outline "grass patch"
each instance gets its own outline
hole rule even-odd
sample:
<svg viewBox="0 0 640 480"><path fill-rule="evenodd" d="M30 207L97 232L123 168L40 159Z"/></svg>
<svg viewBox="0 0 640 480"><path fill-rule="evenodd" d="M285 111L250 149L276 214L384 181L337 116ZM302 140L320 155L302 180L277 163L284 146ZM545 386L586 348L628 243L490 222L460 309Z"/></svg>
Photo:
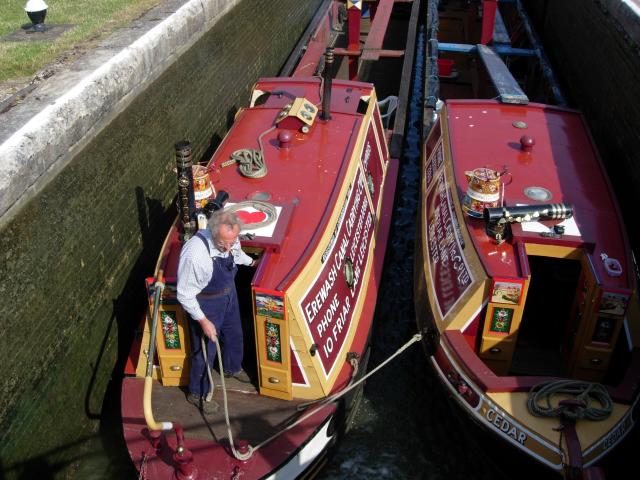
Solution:
<svg viewBox="0 0 640 480"><path fill-rule="evenodd" d="M0 41L0 82L33 76L36 72L68 51L77 50L82 51L94 45L116 29L127 24L154 6L159 4L162 0L45 0L48 6L45 24L71 24L75 25L53 41L29 42L16 42ZM15 31L25 24L31 23L23 9L27 0L0 0L0 38Z"/></svg>

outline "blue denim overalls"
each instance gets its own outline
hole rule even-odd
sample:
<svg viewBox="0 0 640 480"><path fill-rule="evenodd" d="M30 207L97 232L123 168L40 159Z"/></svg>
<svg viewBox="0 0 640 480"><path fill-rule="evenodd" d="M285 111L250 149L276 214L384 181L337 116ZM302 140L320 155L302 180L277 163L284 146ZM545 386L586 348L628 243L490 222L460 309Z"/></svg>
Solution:
<svg viewBox="0 0 640 480"><path fill-rule="evenodd" d="M231 373L236 373L242 369L241 363L243 356L243 336L237 296L234 280L237 270L231 251L226 258L218 257L213 258L213 273L210 282L196 297L200 307L205 315L215 326L222 349L224 371ZM189 387L190 392L197 395L206 395L209 390L209 383L201 348L201 339L204 335L199 323L191 319L192 359ZM212 368L216 357L216 347L213 341L204 336L207 347L207 358ZM210 254L209 243L205 237L200 234L196 234L205 244Z"/></svg>

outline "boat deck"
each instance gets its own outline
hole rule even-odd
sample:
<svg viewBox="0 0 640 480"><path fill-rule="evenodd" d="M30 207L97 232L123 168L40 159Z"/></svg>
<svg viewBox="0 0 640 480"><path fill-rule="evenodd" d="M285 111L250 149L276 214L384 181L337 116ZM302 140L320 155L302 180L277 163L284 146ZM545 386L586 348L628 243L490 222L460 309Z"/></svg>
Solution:
<svg viewBox="0 0 640 480"><path fill-rule="evenodd" d="M506 170L511 178L505 178L504 204L508 206L563 202L574 206L574 218L567 222L566 234L559 239L545 238L530 224L512 224L513 240L498 246L488 237L482 220L465 216L465 221L488 274L492 276L520 277L521 273L516 246L518 242L585 248L591 252L598 275L610 287L625 288L628 283L627 276L614 277L607 275L599 255L603 253L620 261L624 271L629 271L625 250L625 241L617 211L604 171L592 146L590 136L582 117L578 112L565 109L534 104L526 106L503 105L493 101L469 100L447 101L451 138L452 157L459 197L463 197L467 187L465 172L480 167L492 166L498 171ZM544 188L551 194L545 203L526 197L525 190L530 187ZM532 152L522 152L520 138L525 135L535 140ZM515 127L517 121L524 122L525 129ZM556 222L531 222L551 226Z"/></svg>
<svg viewBox="0 0 640 480"><path fill-rule="evenodd" d="M303 401L285 401L259 395L257 389L251 384L245 384L231 378L225 380L231 429L235 439L247 440L251 445L258 444L294 421L301 413L296 409ZM219 404L220 408L215 414L205 415L197 407L186 400L186 393L183 389L163 386L154 380L152 397L154 417L159 421L171 421L180 424L184 429L186 438L220 442L225 442L228 437L224 414L223 392L219 374L212 371L215 385L213 400ZM126 382L138 382L141 393L145 379L128 378Z"/></svg>

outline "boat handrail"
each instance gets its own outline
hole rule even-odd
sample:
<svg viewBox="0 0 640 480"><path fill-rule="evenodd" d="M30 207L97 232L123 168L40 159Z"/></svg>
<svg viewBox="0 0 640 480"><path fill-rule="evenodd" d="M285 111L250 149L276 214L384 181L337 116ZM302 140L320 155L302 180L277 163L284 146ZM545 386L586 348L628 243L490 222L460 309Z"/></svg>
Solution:
<svg viewBox="0 0 640 480"><path fill-rule="evenodd" d="M143 410L150 436L154 438L153 432L160 432L174 430L176 435L176 440L177 446L175 459L178 465L178 470L184 474L189 474L192 470L191 459L192 461L192 453L185 447L184 440L184 430L178 423L165 421L161 422L157 422L153 416L152 405L153 375L154 361L156 340L157 322L162 295L165 285L164 281L163 270L159 270L156 281L154 285L154 300L149 345L147 351L147 365L144 383L143 398Z"/></svg>
<svg viewBox="0 0 640 480"><path fill-rule="evenodd" d="M174 427L171 422L156 422L153 416L151 404L153 372L156 339L157 321L162 293L165 286L162 269L160 270L154 286L154 298L153 311L151 321L149 345L147 351L147 365L144 385L143 402L143 406L146 423L150 430L170 430Z"/></svg>

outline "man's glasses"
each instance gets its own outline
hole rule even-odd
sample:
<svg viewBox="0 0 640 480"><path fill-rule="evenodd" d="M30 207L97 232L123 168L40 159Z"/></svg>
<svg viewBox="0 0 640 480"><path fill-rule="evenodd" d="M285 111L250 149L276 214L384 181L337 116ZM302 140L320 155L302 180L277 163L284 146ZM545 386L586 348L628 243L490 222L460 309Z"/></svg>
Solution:
<svg viewBox="0 0 640 480"><path fill-rule="evenodd" d="M215 243L216 248L220 249L221 250L228 250L232 248L235 244L237 241L237 239L232 242L226 242L219 240L218 239Z"/></svg>

